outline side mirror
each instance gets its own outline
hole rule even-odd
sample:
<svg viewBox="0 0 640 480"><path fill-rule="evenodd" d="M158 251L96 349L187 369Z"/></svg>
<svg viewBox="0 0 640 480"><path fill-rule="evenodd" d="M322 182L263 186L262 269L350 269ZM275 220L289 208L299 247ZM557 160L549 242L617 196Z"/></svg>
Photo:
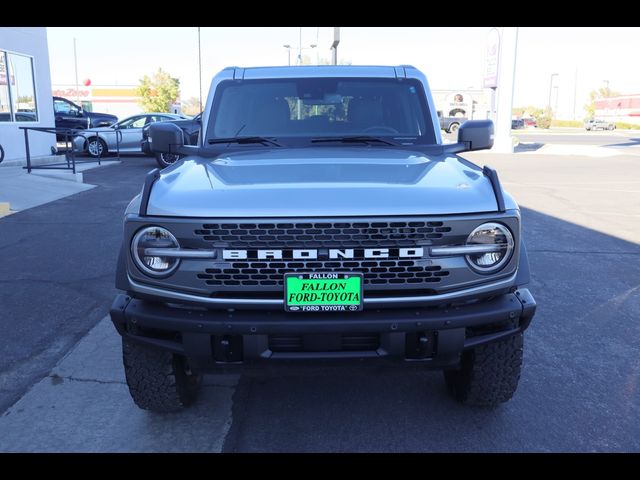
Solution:
<svg viewBox="0 0 640 480"><path fill-rule="evenodd" d="M182 130L177 125L167 122L157 122L150 125L148 139L151 149L155 153L178 153L177 150L184 146L184 139Z"/></svg>
<svg viewBox="0 0 640 480"><path fill-rule="evenodd" d="M494 123L490 120L468 120L461 125L458 131L458 142L464 143L467 151L472 151L492 148L494 141Z"/></svg>

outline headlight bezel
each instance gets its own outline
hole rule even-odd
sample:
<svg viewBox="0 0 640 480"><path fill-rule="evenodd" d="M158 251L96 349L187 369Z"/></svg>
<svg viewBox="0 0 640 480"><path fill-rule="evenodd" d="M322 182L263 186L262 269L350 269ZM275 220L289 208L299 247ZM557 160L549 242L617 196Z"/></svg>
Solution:
<svg viewBox="0 0 640 480"><path fill-rule="evenodd" d="M149 277L158 279L167 277L174 273L178 268L180 264L180 258L169 257L171 265L168 269L162 270L156 270L148 266L140 257L139 252L140 248L139 244L143 236L150 231L157 230L163 231L174 245L170 247L165 246L161 248L174 248L179 249L180 245L174 234L166 228L158 225L147 225L137 230L131 241L130 248L131 257L138 270Z"/></svg>
<svg viewBox="0 0 640 480"><path fill-rule="evenodd" d="M476 273L483 275L492 275L497 273L504 269L510 262L513 257L515 250L515 237L510 228L506 225L499 222L492 221L483 223L474 228L465 241L465 245L477 245L482 243L469 241L480 231L495 229L504 235L506 239L506 251L499 261L489 266L483 266L476 263L472 258L480 254L470 255L465 255L465 260L471 269Z"/></svg>

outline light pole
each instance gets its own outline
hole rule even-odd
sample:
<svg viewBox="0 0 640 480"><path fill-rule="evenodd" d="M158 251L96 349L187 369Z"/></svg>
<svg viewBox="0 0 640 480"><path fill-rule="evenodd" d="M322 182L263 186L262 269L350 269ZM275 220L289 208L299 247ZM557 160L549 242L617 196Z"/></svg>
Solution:
<svg viewBox="0 0 640 480"><path fill-rule="evenodd" d="M80 104L79 97L79 88L78 79L77 60L76 43L76 39L75 37L73 38L74 54L75 78L76 103Z"/></svg>
<svg viewBox="0 0 640 480"><path fill-rule="evenodd" d="M553 116L551 112L552 112L551 105L551 100L553 83L553 79L555 76L559 76L559 74L557 73L552 73L550 77L549 97L548 104L548 108L550 112L551 116Z"/></svg>
<svg viewBox="0 0 640 480"><path fill-rule="evenodd" d="M286 44L282 46L287 49L288 53L288 66L291 66L290 58L290 54L291 46L288 44Z"/></svg>

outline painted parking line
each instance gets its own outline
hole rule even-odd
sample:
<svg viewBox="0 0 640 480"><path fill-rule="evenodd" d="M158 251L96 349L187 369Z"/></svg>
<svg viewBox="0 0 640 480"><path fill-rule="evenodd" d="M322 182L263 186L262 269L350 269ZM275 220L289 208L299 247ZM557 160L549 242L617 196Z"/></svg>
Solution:
<svg viewBox="0 0 640 480"><path fill-rule="evenodd" d="M122 367L120 339L107 316L78 343L52 371L0 417L0 452L220 452L231 423L232 397L239 375L218 375L205 377L205 385L196 404L183 412L165 415L156 414L138 409L130 398Z"/></svg>

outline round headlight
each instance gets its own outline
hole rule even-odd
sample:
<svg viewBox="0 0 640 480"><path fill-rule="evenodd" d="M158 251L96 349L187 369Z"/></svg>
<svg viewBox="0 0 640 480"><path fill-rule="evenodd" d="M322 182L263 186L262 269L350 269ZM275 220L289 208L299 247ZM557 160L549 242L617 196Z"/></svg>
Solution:
<svg viewBox="0 0 640 480"><path fill-rule="evenodd" d="M502 268L507 264L511 257L514 249L514 242L512 234L506 226L498 223L485 223L474 229L467 239L466 244L470 246L492 246L495 248L490 251L474 253L465 256L472 269L479 273L494 273Z"/></svg>
<svg viewBox="0 0 640 480"><path fill-rule="evenodd" d="M177 240L171 232L164 228L156 226L151 227L146 227L138 231L134 237L131 244L131 251L132 257L139 269L149 276L158 277L165 276L171 273L178 267L179 258L164 256L153 249L168 249L179 248L179 244Z"/></svg>

